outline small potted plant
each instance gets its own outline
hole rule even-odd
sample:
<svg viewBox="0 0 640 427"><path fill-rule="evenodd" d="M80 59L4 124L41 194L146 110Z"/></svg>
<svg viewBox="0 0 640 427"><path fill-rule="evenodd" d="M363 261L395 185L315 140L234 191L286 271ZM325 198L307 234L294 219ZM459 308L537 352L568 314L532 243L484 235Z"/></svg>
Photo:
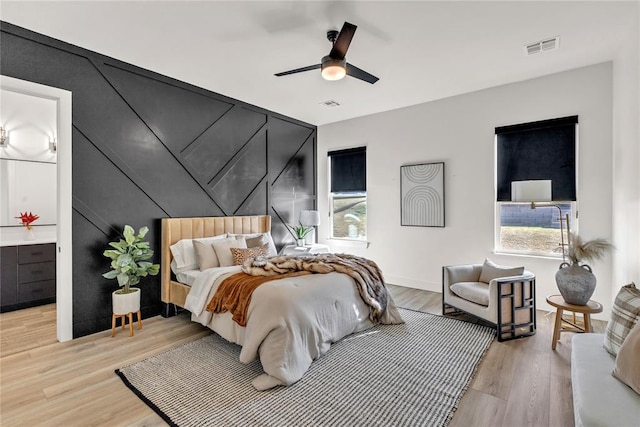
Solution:
<svg viewBox="0 0 640 427"><path fill-rule="evenodd" d="M293 232L294 235L296 239L296 242L297 246L301 247L305 246L305 238L313 229L313 227L309 226L310 227L306 227L300 224L299 226L289 226Z"/></svg>
<svg viewBox="0 0 640 427"><path fill-rule="evenodd" d="M122 289L114 291L112 295L113 313L121 315L138 312L140 308L140 289L130 287L139 283L141 278L150 275L157 275L159 271L159 265L146 261L153 256L154 251L150 249L149 243L143 240L148 231L148 227L142 227L137 235L131 226L125 224L124 231L124 239L109 243L112 249L105 250L103 255L111 260L111 270L103 274L104 279L117 279L119 285Z"/></svg>
<svg viewBox="0 0 640 427"><path fill-rule="evenodd" d="M586 261L593 261L601 258L614 247L604 239L600 238L587 241L583 241L578 235L570 233L569 237L568 252L568 256L570 263L564 262L561 265L555 276L558 288L565 301L571 304L580 305L586 305L593 294L595 290L597 280L589 265L580 263Z"/></svg>

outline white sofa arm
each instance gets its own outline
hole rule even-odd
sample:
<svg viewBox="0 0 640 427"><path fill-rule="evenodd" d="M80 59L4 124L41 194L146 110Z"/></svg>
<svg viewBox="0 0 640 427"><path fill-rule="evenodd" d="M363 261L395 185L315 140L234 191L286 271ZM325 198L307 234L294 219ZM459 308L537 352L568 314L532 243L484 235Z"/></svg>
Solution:
<svg viewBox="0 0 640 427"><path fill-rule="evenodd" d="M478 282L482 268L482 264L467 264L463 265L443 266L443 282L447 288L452 284L460 282Z"/></svg>
<svg viewBox="0 0 640 427"><path fill-rule="evenodd" d="M511 282L527 280L531 280L535 278L535 275L531 272L525 269L522 275L513 276L501 277L491 280L494 281L501 282Z"/></svg>

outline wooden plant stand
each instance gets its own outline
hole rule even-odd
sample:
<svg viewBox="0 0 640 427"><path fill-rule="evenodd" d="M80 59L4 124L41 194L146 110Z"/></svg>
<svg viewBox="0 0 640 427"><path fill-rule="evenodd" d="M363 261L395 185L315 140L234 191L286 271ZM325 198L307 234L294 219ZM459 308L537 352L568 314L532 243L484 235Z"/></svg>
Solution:
<svg viewBox="0 0 640 427"><path fill-rule="evenodd" d="M111 337L115 337L117 320L119 318L121 319L122 327L123 331L125 329L126 317L128 317L129 323L130 337L134 337L133 326L133 314L134 313L130 312L126 314L112 314L112 328ZM141 311L139 310L136 312L137 316L138 330L142 329L142 324Z"/></svg>

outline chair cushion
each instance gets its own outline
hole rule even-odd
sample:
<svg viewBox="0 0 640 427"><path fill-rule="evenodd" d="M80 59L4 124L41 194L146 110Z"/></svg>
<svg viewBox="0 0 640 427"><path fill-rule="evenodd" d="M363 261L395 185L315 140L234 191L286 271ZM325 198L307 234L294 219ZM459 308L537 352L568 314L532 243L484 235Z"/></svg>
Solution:
<svg viewBox="0 0 640 427"><path fill-rule="evenodd" d="M488 283L492 280L497 278L514 276L518 276L524 274L524 266L520 267L507 267L498 265L494 263L488 259L485 259L481 272L479 281L481 282Z"/></svg>
<svg viewBox="0 0 640 427"><path fill-rule="evenodd" d="M604 346L607 351L615 356L620 348L626 337L636 323L638 323L640 316L640 291L632 283L621 288L616 297L611 312L611 316L604 333Z"/></svg>
<svg viewBox="0 0 640 427"><path fill-rule="evenodd" d="M480 305L487 306L489 305L489 286L487 283L477 282L459 282L450 286L451 291L458 296L462 298Z"/></svg>

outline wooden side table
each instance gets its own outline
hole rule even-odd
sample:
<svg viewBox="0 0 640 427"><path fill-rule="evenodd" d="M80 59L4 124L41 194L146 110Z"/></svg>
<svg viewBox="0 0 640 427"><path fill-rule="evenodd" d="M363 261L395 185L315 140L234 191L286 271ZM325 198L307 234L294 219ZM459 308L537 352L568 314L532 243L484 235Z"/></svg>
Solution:
<svg viewBox="0 0 640 427"><path fill-rule="evenodd" d="M552 341L552 349L555 350L557 343L560 338L561 332L582 332L587 333L592 332L590 314L595 313L599 313L603 311L603 306L599 303L590 299L586 305L575 305L566 302L561 295L549 295L546 299L547 303L556 308L556 312L555 323ZM563 314L564 310L573 312L573 317L572 322L563 318ZM583 317L582 325L577 323L575 313L581 313ZM563 326L563 322L567 324L568 326Z"/></svg>

